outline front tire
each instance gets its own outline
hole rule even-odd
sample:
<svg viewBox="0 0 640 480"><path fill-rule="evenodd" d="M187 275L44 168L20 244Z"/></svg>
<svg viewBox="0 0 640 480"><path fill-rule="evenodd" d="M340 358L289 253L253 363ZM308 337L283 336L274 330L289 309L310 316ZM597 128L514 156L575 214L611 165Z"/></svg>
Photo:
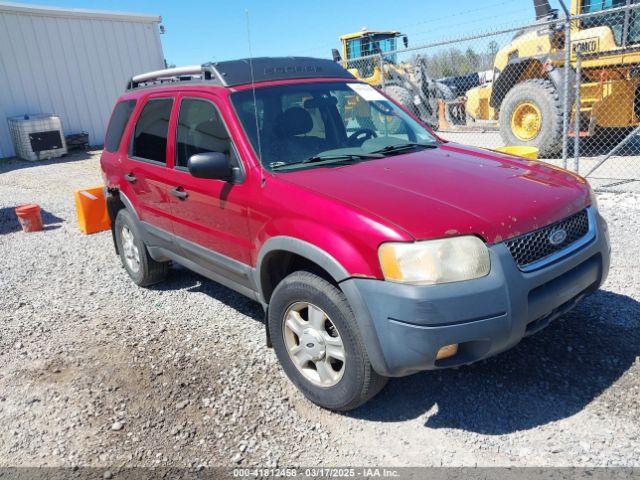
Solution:
<svg viewBox="0 0 640 480"><path fill-rule="evenodd" d="M427 124L435 130L438 130L438 123L437 110L430 109L421 104L417 106L411 92L407 89L399 85L390 85L385 87L384 92L408 111L410 112ZM404 133L404 128L401 121L397 120L397 125L393 133ZM429 110L433 111L429 114Z"/></svg>
<svg viewBox="0 0 640 480"><path fill-rule="evenodd" d="M405 88L401 86L397 85L390 85L385 87L384 92L401 105L407 110L415 115L418 115L417 109L416 109L413 98L410 92Z"/></svg>
<svg viewBox="0 0 640 480"><path fill-rule="evenodd" d="M161 282L166 278L168 271L168 262L158 262L151 258L143 241L140 232L136 223L129 212L125 209L121 209L116 216L115 225L115 232L118 251L123 265L132 280L139 286L149 286Z"/></svg>
<svg viewBox="0 0 640 480"><path fill-rule="evenodd" d="M268 319L270 336L275 352L287 376L308 399L319 406L336 411L346 411L358 407L376 395L386 384L387 379L377 374L371 365L354 315L342 291L326 280L310 272L299 271L287 276L276 288L271 298Z"/></svg>
<svg viewBox="0 0 640 480"><path fill-rule="evenodd" d="M561 152L562 146L563 110L559 95L551 81L543 79L531 79L515 85L505 96L500 108L499 119L500 132L503 140L507 146L529 146L539 148L539 158L552 158Z"/></svg>

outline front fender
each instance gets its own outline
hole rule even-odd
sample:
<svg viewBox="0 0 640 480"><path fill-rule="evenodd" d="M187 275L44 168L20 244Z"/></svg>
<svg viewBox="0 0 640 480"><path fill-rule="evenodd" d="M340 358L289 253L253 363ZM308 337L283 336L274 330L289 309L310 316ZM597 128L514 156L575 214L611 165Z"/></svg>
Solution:
<svg viewBox="0 0 640 480"><path fill-rule="evenodd" d="M350 277L348 271L344 268L342 264L331 255L317 246L306 241L296 238L288 236L277 236L271 238L265 242L259 252L257 262L258 268L256 269L260 272L265 258L271 253L275 251L284 251L293 253L309 260L321 267L330 274L333 279L338 283ZM259 277L257 282L260 292L263 288Z"/></svg>
<svg viewBox="0 0 640 480"><path fill-rule="evenodd" d="M385 238L380 236L378 241L374 231L354 231L332 228L328 225L309 219L302 219L287 217L282 217L266 224L256 235L256 253L255 262L258 272L264 258L268 252L276 250L290 251L308 259L326 269L337 282L349 277L381 278L382 274L378 260L377 248L381 242L404 238L390 234ZM357 224L357 220L353 219L353 224Z"/></svg>
<svg viewBox="0 0 640 480"><path fill-rule="evenodd" d="M384 357L381 345L374 326L371 316L367 314L368 309L357 289L353 285L353 277L341 262L334 254L330 253L316 245L302 239L284 235L280 235L271 238L264 243L259 251L256 272L256 283L265 307L268 308L264 299L263 287L261 279L261 272L263 263L270 253L278 251L285 251L294 253L311 261L324 269L339 285L346 297L353 312L361 334L370 360L375 371L381 374L386 374L389 370ZM342 253L349 252L354 253L354 249L349 247L345 240L334 234L327 233L330 237L324 236L323 240L331 240L334 247L340 249Z"/></svg>
<svg viewBox="0 0 640 480"><path fill-rule="evenodd" d="M515 85L521 81L522 77L529 78L534 78L524 74L532 69L539 69L539 73L538 77L543 75L543 65L540 59L527 57L523 58L513 57L500 73L497 79L493 81L493 86L489 104L493 109L499 109L505 96Z"/></svg>

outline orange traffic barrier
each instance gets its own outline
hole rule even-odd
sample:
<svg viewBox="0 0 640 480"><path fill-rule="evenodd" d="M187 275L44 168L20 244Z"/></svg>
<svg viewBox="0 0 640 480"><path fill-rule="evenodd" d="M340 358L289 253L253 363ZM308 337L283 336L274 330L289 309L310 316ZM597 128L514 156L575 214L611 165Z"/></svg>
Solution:
<svg viewBox="0 0 640 480"><path fill-rule="evenodd" d="M16 207L15 212L24 232L34 232L43 230L43 226L40 208L37 204L27 204Z"/></svg>
<svg viewBox="0 0 640 480"><path fill-rule="evenodd" d="M110 221L106 207L106 203L102 186L90 187L92 188L79 189L74 192L79 228L84 234L90 234L110 229Z"/></svg>

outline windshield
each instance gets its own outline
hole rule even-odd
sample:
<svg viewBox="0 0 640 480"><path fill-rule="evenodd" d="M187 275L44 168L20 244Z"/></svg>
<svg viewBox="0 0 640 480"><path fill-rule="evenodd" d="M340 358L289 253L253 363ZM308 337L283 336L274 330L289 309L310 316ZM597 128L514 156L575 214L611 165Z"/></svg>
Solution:
<svg viewBox="0 0 640 480"><path fill-rule="evenodd" d="M621 45L623 41L625 18L625 12L621 11L586 18L582 20L582 28L585 29L603 26L607 26L611 28L617 45ZM593 13L620 7L624 6L627 0L582 0L582 4L581 13Z"/></svg>
<svg viewBox="0 0 640 480"><path fill-rule="evenodd" d="M232 94L232 101L239 118L256 153L260 155L263 165L269 170L289 170L349 161L365 161L415 149L437 147L437 141L430 132L371 86L359 83L308 83L255 89L255 110L253 90L246 90Z"/></svg>
<svg viewBox="0 0 640 480"><path fill-rule="evenodd" d="M346 58L349 59L359 58L364 56L368 56L380 53L390 52L396 50L396 35L390 35L369 35L357 38L351 39L346 42ZM385 60L395 63L396 55L394 54L385 57Z"/></svg>

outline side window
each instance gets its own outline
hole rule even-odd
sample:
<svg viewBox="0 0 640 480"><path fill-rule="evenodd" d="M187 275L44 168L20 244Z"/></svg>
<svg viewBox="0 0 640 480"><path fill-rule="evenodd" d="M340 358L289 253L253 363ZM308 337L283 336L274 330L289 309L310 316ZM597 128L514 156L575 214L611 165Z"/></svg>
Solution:
<svg viewBox="0 0 640 480"><path fill-rule="evenodd" d="M360 39L353 39L347 41L346 50L347 48L347 59L357 58L362 56L361 47L361 43Z"/></svg>
<svg viewBox="0 0 640 480"><path fill-rule="evenodd" d="M170 116L173 103L173 99L151 99L144 107L136 123L132 147L132 156L163 163L166 163L166 156L167 138Z"/></svg>
<svg viewBox="0 0 640 480"><path fill-rule="evenodd" d="M216 107L209 101L197 99L184 99L181 103L178 120L176 146L176 157L175 166L180 167L187 167L188 159L193 155L206 152L218 152L233 156L231 146L231 142L225 126Z"/></svg>
<svg viewBox="0 0 640 480"><path fill-rule="evenodd" d="M626 4L626 0L582 0L582 4L581 13L591 13L624 6Z"/></svg>
<svg viewBox="0 0 640 480"><path fill-rule="evenodd" d="M135 99L118 103L114 109L108 126L105 138L105 149L109 152L115 152L118 150L124 131L136 104Z"/></svg>
<svg viewBox="0 0 640 480"><path fill-rule="evenodd" d="M627 40L627 44L636 44L640 42L640 16L637 9L629 10L629 23ZM640 3L640 0L632 0L630 4L635 4Z"/></svg>

